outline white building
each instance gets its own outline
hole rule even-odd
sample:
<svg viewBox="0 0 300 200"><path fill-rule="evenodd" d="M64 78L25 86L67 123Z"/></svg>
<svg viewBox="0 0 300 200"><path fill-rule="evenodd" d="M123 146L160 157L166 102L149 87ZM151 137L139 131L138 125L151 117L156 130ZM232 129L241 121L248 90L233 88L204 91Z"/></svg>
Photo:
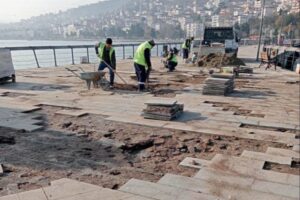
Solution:
<svg viewBox="0 0 300 200"><path fill-rule="evenodd" d="M202 36L204 32L204 24L196 23L190 23L186 25L186 33L187 37L193 37L198 38L202 37Z"/></svg>

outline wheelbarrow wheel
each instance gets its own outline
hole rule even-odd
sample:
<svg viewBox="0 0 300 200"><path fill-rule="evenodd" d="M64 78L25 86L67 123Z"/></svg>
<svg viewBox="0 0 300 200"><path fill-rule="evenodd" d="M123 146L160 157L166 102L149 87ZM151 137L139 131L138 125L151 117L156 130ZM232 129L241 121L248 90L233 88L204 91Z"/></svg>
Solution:
<svg viewBox="0 0 300 200"><path fill-rule="evenodd" d="M104 91L109 90L110 86L109 80L108 82L106 79L107 78L102 78L99 80L99 84L100 86Z"/></svg>

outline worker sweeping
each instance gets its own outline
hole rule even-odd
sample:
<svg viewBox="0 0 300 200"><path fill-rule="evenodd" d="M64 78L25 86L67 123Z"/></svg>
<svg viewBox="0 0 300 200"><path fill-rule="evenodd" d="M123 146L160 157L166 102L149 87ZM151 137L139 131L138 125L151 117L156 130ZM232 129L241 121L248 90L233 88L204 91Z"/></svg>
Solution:
<svg viewBox="0 0 300 200"><path fill-rule="evenodd" d="M166 69L167 67L169 72L173 72L178 64L178 60L177 57L179 52L177 48L175 47L172 49L170 49L168 57L165 63L164 62Z"/></svg>
<svg viewBox="0 0 300 200"><path fill-rule="evenodd" d="M135 70L138 80L138 87L139 91L141 91L145 90L145 84L146 82L149 78L152 68L151 59L151 50L155 45L155 43L152 39L151 41L147 41L143 43L140 45L135 53L134 58L134 64Z"/></svg>
<svg viewBox="0 0 300 200"><path fill-rule="evenodd" d="M110 77L110 88L112 89L114 85L115 73L114 71L116 70L116 59L115 50L112 46L113 42L111 38L107 38L106 43L99 42L95 47L96 54L97 54L100 60L100 64L98 70L98 71L102 71L107 68L109 69Z"/></svg>

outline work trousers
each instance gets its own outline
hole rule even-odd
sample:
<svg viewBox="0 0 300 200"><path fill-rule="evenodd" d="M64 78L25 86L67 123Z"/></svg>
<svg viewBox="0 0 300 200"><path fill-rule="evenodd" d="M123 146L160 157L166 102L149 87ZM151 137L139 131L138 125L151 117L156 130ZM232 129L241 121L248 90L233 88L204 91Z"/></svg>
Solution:
<svg viewBox="0 0 300 200"><path fill-rule="evenodd" d="M138 81L138 87L139 91L143 91L145 89L145 85L147 78L148 75L146 70L145 67L145 66L140 65L136 63L134 63L135 70Z"/></svg>
<svg viewBox="0 0 300 200"><path fill-rule="evenodd" d="M98 71L102 71L107 68L109 69L110 77L110 85L113 86L114 84L115 75L114 71L107 66L104 62L101 62L99 66Z"/></svg>

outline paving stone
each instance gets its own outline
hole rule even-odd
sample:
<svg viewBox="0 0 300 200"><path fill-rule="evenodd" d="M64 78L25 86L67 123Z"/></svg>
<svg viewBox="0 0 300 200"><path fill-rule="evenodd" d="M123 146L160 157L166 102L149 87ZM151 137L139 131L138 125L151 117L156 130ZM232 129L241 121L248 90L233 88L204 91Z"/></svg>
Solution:
<svg viewBox="0 0 300 200"><path fill-rule="evenodd" d="M131 180L121 187L120 190L126 192L142 196L159 200L172 200L176 199L185 200L216 200L216 197L210 195L197 193L183 189L178 188L166 185L159 184L133 179L131 179Z"/></svg>
<svg viewBox="0 0 300 200"><path fill-rule="evenodd" d="M264 161L255 160L241 157L227 156L225 155L217 154L212 160L208 168L215 170L228 173L236 176L249 177L265 181L285 184L289 185L299 186L299 176L276 172L272 171L264 170L263 171ZM201 176L200 171L194 177Z"/></svg>
<svg viewBox="0 0 300 200"><path fill-rule="evenodd" d="M19 199L20 200L48 200L43 190L44 189L37 189L39 190L34 190L21 193L17 194L17 195Z"/></svg>
<svg viewBox="0 0 300 200"><path fill-rule="evenodd" d="M150 100L144 103L147 105L154 106L172 106L176 104L177 102L178 101L168 98L163 98L157 99L158 98Z"/></svg>
<svg viewBox="0 0 300 200"><path fill-rule="evenodd" d="M300 156L299 152L296 152L291 150L276 148L268 147L267 151L265 152L268 154L278 156L288 157L295 158L300 158Z"/></svg>
<svg viewBox="0 0 300 200"><path fill-rule="evenodd" d="M261 121L263 120L259 121L259 125L265 127L277 128L288 129L294 130L296 127L296 125L287 124L283 123L274 123L267 121Z"/></svg>
<svg viewBox="0 0 300 200"><path fill-rule="evenodd" d="M299 187L288 185L280 184L278 183L266 182L258 180L255 180L255 181L251 188L259 191L270 193L287 197L297 199L299 198L299 191L300 193Z"/></svg>
<svg viewBox="0 0 300 200"><path fill-rule="evenodd" d="M61 115L66 115L74 117L81 117L89 114L85 111L79 110L61 110L59 111L58 111L54 114Z"/></svg>
<svg viewBox="0 0 300 200"><path fill-rule="evenodd" d="M78 195L61 199L62 200L103 200L140 200L150 200L149 198L145 198L140 196L136 196L131 194L113 190L106 189L102 189L102 190L95 191L82 194L78 194Z"/></svg>
<svg viewBox="0 0 300 200"><path fill-rule="evenodd" d="M205 167L198 172L196 177L207 181L213 181L222 182L233 186L244 187L251 187L251 186L254 182L254 178L250 177L246 177L238 176L226 173L226 171L224 171L216 170Z"/></svg>
<svg viewBox="0 0 300 200"><path fill-rule="evenodd" d="M300 144L296 144L295 146L294 144L293 151L295 151L299 153L300 153Z"/></svg>
<svg viewBox="0 0 300 200"><path fill-rule="evenodd" d="M11 195L0 197L0 200L19 200L18 196L14 194L15 195Z"/></svg>
<svg viewBox="0 0 300 200"><path fill-rule="evenodd" d="M291 157L287 157L271 155L265 153L257 152L248 151L244 151L241 156L253 159L265 161L272 162L280 164L289 165L291 165L292 159Z"/></svg>
<svg viewBox="0 0 300 200"><path fill-rule="evenodd" d="M277 195L274 195L267 193L246 189L238 185L236 185L233 187L226 183L212 180L208 181L195 178L192 178L170 174L166 174L158 183L163 184L182 189L209 194L220 197L222 199L229 199L227 200L233 199L252 200L256 199L271 200L275 200L290 199L288 198L283 198Z"/></svg>
<svg viewBox="0 0 300 200"><path fill-rule="evenodd" d="M77 195L91 192L103 189L100 187L98 187L94 185L89 184L70 180L70 181L65 182L61 182L52 186L44 188L44 191L47 196L48 200L52 200L61 199Z"/></svg>
<svg viewBox="0 0 300 200"><path fill-rule="evenodd" d="M179 165L181 166L188 167L192 168L201 169L204 167L206 167L210 165L210 161L208 160L193 158L188 157L184 159Z"/></svg>

